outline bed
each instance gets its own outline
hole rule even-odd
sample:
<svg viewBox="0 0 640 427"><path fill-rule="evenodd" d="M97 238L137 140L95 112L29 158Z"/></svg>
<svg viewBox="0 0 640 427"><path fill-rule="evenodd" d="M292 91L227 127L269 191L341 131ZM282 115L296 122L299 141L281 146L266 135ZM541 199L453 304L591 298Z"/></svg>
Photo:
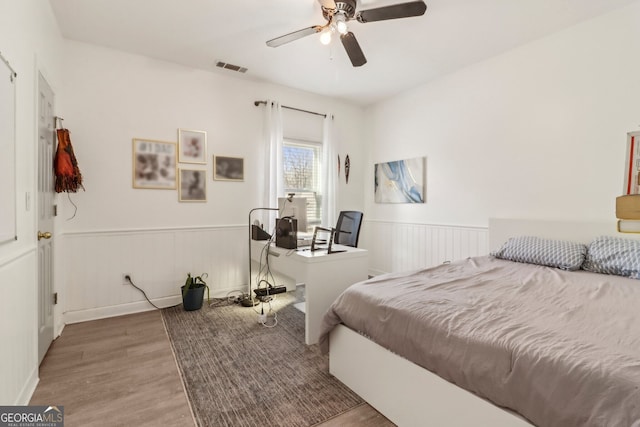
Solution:
<svg viewBox="0 0 640 427"><path fill-rule="evenodd" d="M330 354L330 372L399 426L528 426L640 426L640 281L615 274L603 274L575 268L576 261L557 267L485 256L458 261L428 269L381 276L353 285L336 300L323 320L321 347ZM589 224L509 220L490 220L490 246L498 249L510 236L534 236L571 241L570 248L578 252L597 236L615 234L609 224ZM590 265L600 268L594 257ZM596 254L598 247L593 244L591 253Z"/></svg>

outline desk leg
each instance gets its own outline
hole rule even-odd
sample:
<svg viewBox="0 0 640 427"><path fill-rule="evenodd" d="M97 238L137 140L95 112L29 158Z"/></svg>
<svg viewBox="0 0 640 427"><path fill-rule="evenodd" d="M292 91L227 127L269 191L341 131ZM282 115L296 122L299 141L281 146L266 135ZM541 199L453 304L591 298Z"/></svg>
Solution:
<svg viewBox="0 0 640 427"><path fill-rule="evenodd" d="M346 288L355 283L367 279L368 263L367 257L362 257L328 263L319 263L311 268L306 278L305 319L305 341L307 345L316 344L319 339L321 325L324 315L334 301Z"/></svg>

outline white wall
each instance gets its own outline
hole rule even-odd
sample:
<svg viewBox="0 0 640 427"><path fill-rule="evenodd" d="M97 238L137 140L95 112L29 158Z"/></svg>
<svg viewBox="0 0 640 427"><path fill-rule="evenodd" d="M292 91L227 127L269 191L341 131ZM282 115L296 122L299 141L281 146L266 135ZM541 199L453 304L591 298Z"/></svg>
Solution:
<svg viewBox="0 0 640 427"><path fill-rule="evenodd" d="M122 273L130 273L137 285L145 289L150 298L167 305L179 301L179 287L188 273L208 273L213 294L222 295L238 287L246 289L248 266L247 216L250 209L261 205L260 187L264 157L261 139L264 106L255 107L254 100L274 99L285 105L323 113L333 113L337 146L342 158L348 153L353 161L350 184L340 183L339 208L361 210L365 201L362 194L364 155L361 132L364 113L362 108L325 97L236 77L232 72L213 73L68 40L65 44L66 76L59 111L71 133L71 137L87 191L71 196L78 209L75 218L66 221L74 212L66 198L62 200L61 221L63 264L56 279L66 287L63 298L67 321L77 321L147 308L142 294L122 284ZM132 137L177 142L177 128L197 129L207 131L207 203L179 203L177 191L132 189ZM321 135L323 118L285 110L284 123L286 136L305 138ZM245 182L212 181L212 158L214 154L245 158Z"/></svg>
<svg viewBox="0 0 640 427"><path fill-rule="evenodd" d="M487 227L489 217L543 218L550 219L613 220L615 216L615 197L622 193L626 133L640 128L640 55L640 1L629 6L477 64L369 108L366 117L370 149L365 176L365 209L370 219L401 223L465 225ZM427 155L427 192L425 205L393 205L375 204L373 200L373 167L374 163ZM376 234L381 230L371 225L367 233Z"/></svg>
<svg viewBox="0 0 640 427"><path fill-rule="evenodd" d="M31 394L37 382L37 306L36 205L36 123L37 71L41 72L55 91L59 89L62 76L61 46L62 40L48 3L40 0L14 0L0 2L0 51L18 74L16 90L16 154L17 228L18 240L0 246L0 405L27 404ZM31 197L31 206L28 210L24 198L28 192Z"/></svg>
<svg viewBox="0 0 640 427"><path fill-rule="evenodd" d="M191 69L170 63L67 40L65 60L67 68L64 91L65 95L60 104L60 113L66 120L85 181L86 192L81 192L72 199L78 203L79 211L75 218L63 224L65 231L79 231L223 224L245 224L244 217L259 199L257 181L260 177L263 154L260 144L264 106L256 107L253 101L271 98L285 104L323 113L333 111L340 145L343 151L359 146L359 128L362 118L361 109L318 96L237 78L229 71L229 76ZM240 183L208 181L208 200L206 204L178 203L177 191L133 189L131 183L131 141L134 137L176 142L178 127L206 131L208 136L207 173L211 177L211 158L214 154L245 157L246 180ZM295 120L308 120L308 115L286 111L285 125L290 123L295 130ZM72 214L71 204L64 203L65 213ZM352 191L350 196L358 199L360 191ZM316 120L321 128L321 119L311 115L311 120ZM198 168L202 166L185 164L181 166Z"/></svg>

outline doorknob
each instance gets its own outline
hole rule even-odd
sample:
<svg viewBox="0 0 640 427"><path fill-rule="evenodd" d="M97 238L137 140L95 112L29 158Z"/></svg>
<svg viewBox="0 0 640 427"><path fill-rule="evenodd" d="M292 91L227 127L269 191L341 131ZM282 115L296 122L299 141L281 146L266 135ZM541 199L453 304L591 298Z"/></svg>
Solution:
<svg viewBox="0 0 640 427"><path fill-rule="evenodd" d="M38 236L37 234L38 240L41 240L42 238L46 239L50 239L52 236L53 235L49 232L44 232L38 231Z"/></svg>

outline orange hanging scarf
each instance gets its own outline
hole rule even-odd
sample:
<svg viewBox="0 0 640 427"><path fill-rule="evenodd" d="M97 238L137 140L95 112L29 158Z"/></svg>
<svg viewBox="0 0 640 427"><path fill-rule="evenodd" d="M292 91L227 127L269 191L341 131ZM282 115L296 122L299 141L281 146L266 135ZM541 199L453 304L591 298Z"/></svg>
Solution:
<svg viewBox="0 0 640 427"><path fill-rule="evenodd" d="M77 192L80 187L84 190L82 183L82 178L71 143L68 129L57 129L57 133L58 145L54 159L55 189L56 193L65 192Z"/></svg>

